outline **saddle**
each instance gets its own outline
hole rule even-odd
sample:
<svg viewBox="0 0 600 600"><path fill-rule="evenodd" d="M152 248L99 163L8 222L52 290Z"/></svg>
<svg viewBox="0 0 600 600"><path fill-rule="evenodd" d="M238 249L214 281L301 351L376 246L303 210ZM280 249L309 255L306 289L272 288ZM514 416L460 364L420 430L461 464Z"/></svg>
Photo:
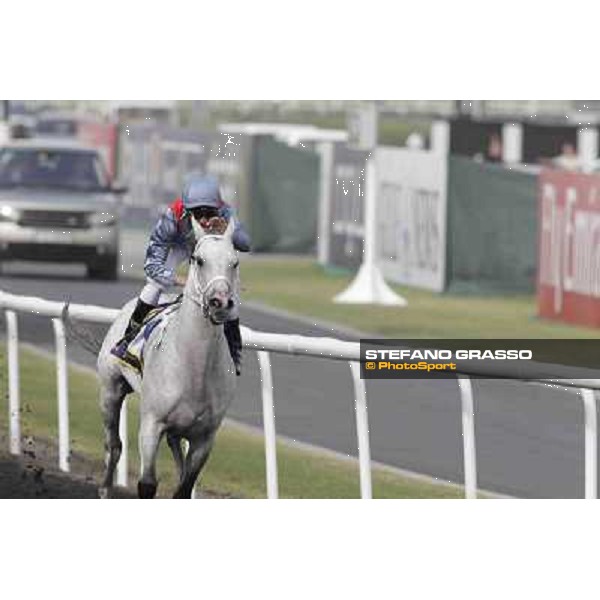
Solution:
<svg viewBox="0 0 600 600"><path fill-rule="evenodd" d="M173 314L181 307L182 294L176 300L159 305L150 311L143 321L141 329L133 340L129 343L126 353L128 354L126 363L137 371L141 375L143 371L144 359L144 353L148 339L155 330L160 330L156 342L160 343L164 329Z"/></svg>

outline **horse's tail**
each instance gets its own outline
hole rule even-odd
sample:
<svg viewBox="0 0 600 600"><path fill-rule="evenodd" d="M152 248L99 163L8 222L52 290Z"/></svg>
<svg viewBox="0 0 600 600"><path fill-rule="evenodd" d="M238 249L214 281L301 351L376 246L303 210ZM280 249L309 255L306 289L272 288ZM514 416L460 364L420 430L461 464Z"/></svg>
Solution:
<svg viewBox="0 0 600 600"><path fill-rule="evenodd" d="M102 341L91 329L80 323L75 323L70 317L68 313L70 301L67 301L64 306L61 314L65 329L66 337L70 340L79 343L83 348L96 356L99 355L102 345Z"/></svg>

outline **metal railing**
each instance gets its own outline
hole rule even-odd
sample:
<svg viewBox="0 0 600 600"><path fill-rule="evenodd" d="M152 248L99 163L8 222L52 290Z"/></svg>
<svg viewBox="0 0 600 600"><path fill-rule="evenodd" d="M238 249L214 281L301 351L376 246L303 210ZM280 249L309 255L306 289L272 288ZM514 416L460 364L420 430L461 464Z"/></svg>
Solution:
<svg viewBox="0 0 600 600"><path fill-rule="evenodd" d="M354 389L361 498L372 498L372 482L368 414L365 382L360 376L360 344L331 338L268 333L256 331L242 326L242 338L244 347L257 351L260 371L265 449L267 494L268 498L278 498L278 484L275 415L270 352L294 355L303 355L349 362ZM31 313L52 318L55 336L56 354L59 447L59 469L69 472L69 409L66 344L64 325L61 316L65 304L39 298L15 295L0 291L0 306L6 313L8 364L9 449L12 454L20 455L20 418L18 332L17 313ZM575 392L582 397L585 420L585 498L597 498L597 458L598 436L596 405L600 381L591 379L579 380L540 379L526 383L564 388ZM476 440L475 436L474 403L471 375L485 376L485 368L478 367L478 372L463 370L457 376L460 396L465 498L477 498ZM68 313L72 319L109 324L116 318L119 310L90 305L70 304ZM123 441L123 451L117 469L117 485L127 486L127 437L126 406L124 402L120 425L120 434ZM495 372L490 371L490 376L498 376Z"/></svg>

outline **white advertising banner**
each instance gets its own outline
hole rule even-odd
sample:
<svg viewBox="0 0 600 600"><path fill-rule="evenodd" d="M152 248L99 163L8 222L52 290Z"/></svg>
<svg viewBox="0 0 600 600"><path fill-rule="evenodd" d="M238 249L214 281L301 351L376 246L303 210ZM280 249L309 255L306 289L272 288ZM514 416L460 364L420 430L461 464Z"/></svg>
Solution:
<svg viewBox="0 0 600 600"><path fill-rule="evenodd" d="M399 148L379 147L375 151L377 186L377 209L379 240L379 263L385 277L393 282L442 292L445 286L446 270L447 156L436 153Z"/></svg>

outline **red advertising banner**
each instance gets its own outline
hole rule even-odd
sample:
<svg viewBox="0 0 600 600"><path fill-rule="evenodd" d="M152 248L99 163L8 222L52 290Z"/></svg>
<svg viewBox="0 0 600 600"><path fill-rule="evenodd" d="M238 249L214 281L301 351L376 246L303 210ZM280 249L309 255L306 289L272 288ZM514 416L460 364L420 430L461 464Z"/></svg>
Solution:
<svg viewBox="0 0 600 600"><path fill-rule="evenodd" d="M549 170L540 174L538 197L539 206L538 229L538 310L541 317L559 320L575 324L600 327L600 176Z"/></svg>
<svg viewBox="0 0 600 600"><path fill-rule="evenodd" d="M83 121L78 124L78 138L83 142L97 149L100 153L110 178L114 179L116 171L116 165L117 127L113 124L100 123L91 121Z"/></svg>

